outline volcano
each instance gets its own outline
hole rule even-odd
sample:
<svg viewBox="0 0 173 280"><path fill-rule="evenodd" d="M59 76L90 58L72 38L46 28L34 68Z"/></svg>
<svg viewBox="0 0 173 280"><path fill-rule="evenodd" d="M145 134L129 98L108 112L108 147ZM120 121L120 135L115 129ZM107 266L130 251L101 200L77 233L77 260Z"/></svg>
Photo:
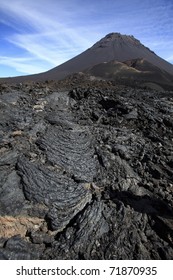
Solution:
<svg viewBox="0 0 173 280"><path fill-rule="evenodd" d="M171 85L173 76L171 72L173 66L160 58L133 37L114 33L108 35L82 54L51 70L41 74L11 79L12 83L0 83L0 260L168 260L173 260L173 117L173 91L167 89L165 85ZM146 84L153 85L150 89ZM22 82L26 80L34 82Z"/></svg>
<svg viewBox="0 0 173 280"><path fill-rule="evenodd" d="M10 79L11 82L35 81L54 80L61 80L74 73L82 72L87 69L104 62L116 61L120 62L129 61L136 59L143 59L154 66L169 73L169 74L173 75L173 65L169 63L155 54L155 53L145 46L138 40L133 36L126 35L122 35L119 33L110 33L103 38L99 41L95 43L92 47L83 52L77 56L58 66L46 72L38 74L26 76L11 78Z"/></svg>

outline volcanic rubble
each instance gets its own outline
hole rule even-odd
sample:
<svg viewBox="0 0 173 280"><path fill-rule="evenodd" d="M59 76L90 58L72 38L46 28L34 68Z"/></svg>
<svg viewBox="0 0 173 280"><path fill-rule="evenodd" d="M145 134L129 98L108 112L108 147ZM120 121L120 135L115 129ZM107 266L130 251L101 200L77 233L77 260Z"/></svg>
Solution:
<svg viewBox="0 0 173 280"><path fill-rule="evenodd" d="M12 85L0 84L0 259L173 259L173 92L169 91L157 92L157 91L117 85L112 86L100 84L96 81L87 85L75 87L61 88L57 84L41 83L29 83Z"/></svg>

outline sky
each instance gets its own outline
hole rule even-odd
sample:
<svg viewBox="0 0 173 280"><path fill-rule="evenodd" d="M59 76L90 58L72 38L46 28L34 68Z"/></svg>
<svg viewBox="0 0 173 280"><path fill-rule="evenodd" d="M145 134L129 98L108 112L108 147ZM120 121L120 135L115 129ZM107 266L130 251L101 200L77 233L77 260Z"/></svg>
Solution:
<svg viewBox="0 0 173 280"><path fill-rule="evenodd" d="M113 32L120 32L121 34L132 35L160 56L171 63L173 63L173 0L167 0L93 0L0 0L0 77L4 77L25 75L43 72L59 65L86 50L107 34Z"/></svg>

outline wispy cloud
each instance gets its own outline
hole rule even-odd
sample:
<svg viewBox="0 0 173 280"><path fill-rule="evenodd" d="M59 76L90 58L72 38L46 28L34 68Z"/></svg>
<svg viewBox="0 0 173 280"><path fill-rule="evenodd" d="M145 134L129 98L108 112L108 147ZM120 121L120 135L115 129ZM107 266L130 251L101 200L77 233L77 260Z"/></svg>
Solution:
<svg viewBox="0 0 173 280"><path fill-rule="evenodd" d="M10 57L0 56L0 64L15 68L18 72L25 74L31 74L43 72L44 68L44 66L39 66L39 62L37 60L37 64L34 63L32 59L28 58L18 58Z"/></svg>
<svg viewBox="0 0 173 280"><path fill-rule="evenodd" d="M168 57L167 56L166 60L172 63L173 63L173 55Z"/></svg>
<svg viewBox="0 0 173 280"><path fill-rule="evenodd" d="M17 57L12 60L10 56L0 60L0 64L7 64L12 67L16 67L20 62L20 69L32 69L32 73L34 69L38 72L38 68L43 71L60 64L76 55L91 45L91 41L83 36L79 35L78 31L64 23L62 24L59 19L62 17L61 12L61 6L55 17L55 10L49 8L50 3L43 1L37 1L37 6L35 6L34 1L24 1L14 0L12 5L7 1L1 0L1 9L8 17L9 21L2 19L3 23L8 24L13 24L18 32L5 38L5 40L23 49L34 65L37 59L45 61L48 68L33 66L28 68L28 59ZM46 4L43 11L42 4ZM25 70L24 73L29 73Z"/></svg>

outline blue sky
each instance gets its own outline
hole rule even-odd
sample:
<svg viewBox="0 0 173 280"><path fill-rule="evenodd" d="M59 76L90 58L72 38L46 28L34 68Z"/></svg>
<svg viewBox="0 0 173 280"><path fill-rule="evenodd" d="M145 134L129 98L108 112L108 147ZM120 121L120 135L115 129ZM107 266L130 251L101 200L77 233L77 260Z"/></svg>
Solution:
<svg viewBox="0 0 173 280"><path fill-rule="evenodd" d="M84 51L107 34L113 32L118 32L129 35L133 35L157 54L173 64L173 1L171 0L107 0L4 0L0 0L0 77L24 75L46 71L62 63Z"/></svg>

